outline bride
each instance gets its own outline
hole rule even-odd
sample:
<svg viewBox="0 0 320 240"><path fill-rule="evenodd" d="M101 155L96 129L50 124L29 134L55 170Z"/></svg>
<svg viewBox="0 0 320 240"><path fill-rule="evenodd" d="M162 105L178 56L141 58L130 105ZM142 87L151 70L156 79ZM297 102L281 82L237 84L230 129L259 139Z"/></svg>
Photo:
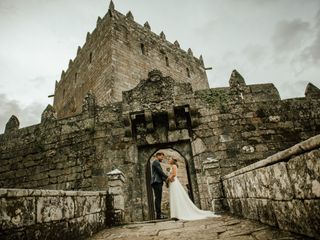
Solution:
<svg viewBox="0 0 320 240"><path fill-rule="evenodd" d="M198 209L190 199L187 193L181 184L177 176L177 167L178 169L177 159L171 157L168 162L171 166L170 174L168 178L169 182L169 195L170 213L170 217L183 220L195 220L204 219L210 217L219 217L210 211L206 211Z"/></svg>

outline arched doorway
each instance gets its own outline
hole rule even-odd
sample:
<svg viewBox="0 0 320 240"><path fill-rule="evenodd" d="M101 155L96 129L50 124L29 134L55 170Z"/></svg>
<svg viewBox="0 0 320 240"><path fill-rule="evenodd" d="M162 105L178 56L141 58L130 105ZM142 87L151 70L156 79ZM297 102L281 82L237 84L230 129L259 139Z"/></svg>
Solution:
<svg viewBox="0 0 320 240"><path fill-rule="evenodd" d="M149 219L155 219L154 197L152 188L150 184L151 180L151 170L152 162L154 161L156 153L161 151L165 154L165 158L161 164L163 170L168 176L170 171L171 166L168 162L169 158L172 157L177 158L179 166L177 176L179 180L188 194L191 200L194 201L192 186L192 182L190 176L190 167L188 161L178 151L171 148L161 148L156 151L150 156L146 165L146 170L145 168L146 175L147 191L148 201ZM163 214L169 218L170 218L169 193L169 190L164 184L163 188L161 209Z"/></svg>

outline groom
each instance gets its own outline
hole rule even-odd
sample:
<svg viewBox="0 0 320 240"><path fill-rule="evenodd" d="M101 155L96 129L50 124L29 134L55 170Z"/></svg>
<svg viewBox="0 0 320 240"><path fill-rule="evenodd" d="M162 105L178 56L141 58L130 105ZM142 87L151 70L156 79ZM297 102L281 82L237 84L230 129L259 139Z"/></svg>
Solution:
<svg viewBox="0 0 320 240"><path fill-rule="evenodd" d="M164 153L160 152L157 152L155 158L155 159L152 164L152 174L151 185L154 191L155 198L156 218L156 219L160 219L164 218L161 215L161 208L162 190L163 182L168 180L168 176L164 173L160 164L164 158Z"/></svg>

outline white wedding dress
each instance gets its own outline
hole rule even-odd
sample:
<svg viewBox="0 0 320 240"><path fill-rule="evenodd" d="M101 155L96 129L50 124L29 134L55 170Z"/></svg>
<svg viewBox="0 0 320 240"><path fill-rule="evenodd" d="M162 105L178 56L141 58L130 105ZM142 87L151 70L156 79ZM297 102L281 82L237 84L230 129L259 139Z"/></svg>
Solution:
<svg viewBox="0 0 320 240"><path fill-rule="evenodd" d="M169 197L170 213L170 217L172 218L176 218L182 220L195 220L204 219L210 217L219 217L213 213L214 212L201 210L196 207L189 197L176 175L173 182L170 182L169 187ZM171 171L169 172L172 172L172 168Z"/></svg>

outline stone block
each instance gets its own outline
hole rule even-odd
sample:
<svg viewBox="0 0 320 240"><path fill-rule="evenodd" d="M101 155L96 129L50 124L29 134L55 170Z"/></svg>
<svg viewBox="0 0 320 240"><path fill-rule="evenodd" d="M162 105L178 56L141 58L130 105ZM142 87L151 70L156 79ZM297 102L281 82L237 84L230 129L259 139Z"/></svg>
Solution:
<svg viewBox="0 0 320 240"><path fill-rule="evenodd" d="M121 195L117 195L113 196L113 205L114 209L123 210L124 210L125 205L124 204L124 197Z"/></svg>
<svg viewBox="0 0 320 240"><path fill-rule="evenodd" d="M312 223L310 227L311 229L310 236L312 236L318 239L320 239L320 199L316 199L312 200L304 200L304 204L306 211L307 211L310 222Z"/></svg>
<svg viewBox="0 0 320 240"><path fill-rule="evenodd" d="M220 135L220 139L219 140L221 143L233 141L232 137L229 135Z"/></svg>
<svg viewBox="0 0 320 240"><path fill-rule="evenodd" d="M244 198L240 199L240 200L242 208L242 216L243 216L250 219L257 220L259 219L258 210L258 199L250 198Z"/></svg>
<svg viewBox="0 0 320 240"><path fill-rule="evenodd" d="M123 194L123 187L121 186L115 186L113 187L109 187L108 192L109 194L114 195L118 195Z"/></svg>
<svg viewBox="0 0 320 240"><path fill-rule="evenodd" d="M272 204L277 221L279 228L285 230L294 232L306 235L313 237L314 233L313 232L313 227L314 223L312 222L308 212L302 200L293 200L291 201L273 201Z"/></svg>
<svg viewBox="0 0 320 240"><path fill-rule="evenodd" d="M169 142L173 142L181 140L186 140L190 139L190 138L189 134L188 129L184 129L180 130L170 131L168 133L168 140Z"/></svg>
<svg viewBox="0 0 320 240"><path fill-rule="evenodd" d="M75 217L74 216L74 202L72 198L73 197L65 197L57 196L55 197L40 197L37 201L37 223L50 222L54 221L67 219Z"/></svg>
<svg viewBox="0 0 320 240"><path fill-rule="evenodd" d="M6 197L7 195L8 189L6 189L0 188L0 197Z"/></svg>
<svg viewBox="0 0 320 240"><path fill-rule="evenodd" d="M242 216L242 207L240 199L227 199L228 205L231 213L236 215L238 216Z"/></svg>
<svg viewBox="0 0 320 240"><path fill-rule="evenodd" d="M27 196L31 193L32 190L26 189L7 189L7 197L11 197L15 198Z"/></svg>
<svg viewBox="0 0 320 240"><path fill-rule="evenodd" d="M258 207L257 207L259 219L261 222L272 226L277 226L277 222L276 218L272 204L272 200L270 199L257 199L258 203Z"/></svg>
<svg viewBox="0 0 320 240"><path fill-rule="evenodd" d="M211 202L211 210L214 212L219 212L224 210L225 208L224 203L223 205L223 200L221 199L213 199Z"/></svg>
<svg viewBox="0 0 320 240"><path fill-rule="evenodd" d="M101 205L101 197L99 196L79 196L74 198L74 209L75 217L79 217L82 216L99 212L102 210Z"/></svg>
<svg viewBox="0 0 320 240"><path fill-rule="evenodd" d="M248 197L246 183L244 175L243 174L241 175L235 176L233 179L233 193L234 197L239 198L244 198Z"/></svg>
<svg viewBox="0 0 320 240"><path fill-rule="evenodd" d="M192 149L193 155L197 155L206 151L207 149L206 145L205 144L200 138L196 138L195 140L191 142Z"/></svg>
<svg viewBox="0 0 320 240"><path fill-rule="evenodd" d="M261 168L245 173L244 175L246 183L248 196L252 198L270 198L271 196L270 181L270 174L269 170L271 170L267 167L263 168Z"/></svg>
<svg viewBox="0 0 320 240"><path fill-rule="evenodd" d="M35 203L35 199L32 197L22 197L20 198L6 198L8 199L2 198L0 200L0 229L9 229L22 227L29 226L35 224L35 207L36 209Z"/></svg>
<svg viewBox="0 0 320 240"><path fill-rule="evenodd" d="M209 185L209 194L210 198L222 198L223 196L222 188L221 183L216 183L218 184L213 184Z"/></svg>
<svg viewBox="0 0 320 240"><path fill-rule="evenodd" d="M210 176L206 177L207 180L207 184L212 184L221 182L220 181L220 176L218 175L214 176Z"/></svg>
<svg viewBox="0 0 320 240"><path fill-rule="evenodd" d="M282 162L279 162L279 163L272 165L268 167L270 172L270 181L271 195L272 199L277 200L291 200L294 196L292 187L287 171L286 167L286 163Z"/></svg>
<svg viewBox="0 0 320 240"><path fill-rule="evenodd" d="M289 160L287 164L288 170L289 175L293 185L295 196L295 198L304 199L320 198L320 150L314 150L310 152L300 155Z"/></svg>
<svg viewBox="0 0 320 240"><path fill-rule="evenodd" d="M135 145L131 145L131 147L130 145L126 151L125 163L137 163L138 161L138 150L136 146Z"/></svg>
<svg viewBox="0 0 320 240"><path fill-rule="evenodd" d="M257 190L258 186L257 185L257 180L256 173L255 171L252 171L245 173L243 177L246 182L247 188L246 187L248 197L250 198L254 198L258 196ZM232 177L231 179L233 179Z"/></svg>
<svg viewBox="0 0 320 240"><path fill-rule="evenodd" d="M208 176L220 176L221 174L220 168L218 167L213 167L213 165L209 166L211 167L205 169L205 174Z"/></svg>

